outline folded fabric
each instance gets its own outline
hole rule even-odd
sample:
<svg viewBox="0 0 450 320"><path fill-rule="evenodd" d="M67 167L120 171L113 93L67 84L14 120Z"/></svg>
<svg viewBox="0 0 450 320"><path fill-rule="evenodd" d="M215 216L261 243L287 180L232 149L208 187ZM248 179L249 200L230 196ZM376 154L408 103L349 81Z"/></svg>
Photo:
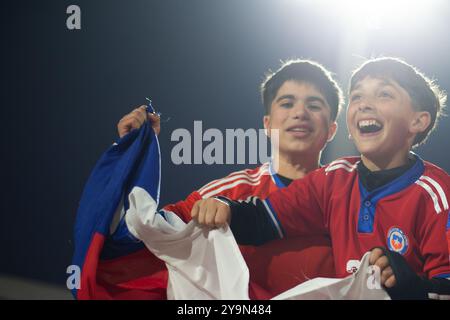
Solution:
<svg viewBox="0 0 450 320"><path fill-rule="evenodd" d="M341 279L329 278L316 278L299 285L273 298L273 300L356 300L360 299L369 300L390 300L389 296L385 290L381 288L378 277L374 268L369 266L369 251L363 257L360 266L357 271L353 274Z"/></svg>
<svg viewBox="0 0 450 320"><path fill-rule="evenodd" d="M229 228L208 230L197 226L193 220L186 225L175 213L165 211L160 214L156 212L157 204L143 188L135 187L129 195L130 206L125 215L128 228L133 235L142 240L150 251L165 262L169 271L169 279L167 295L168 299L249 299L248 294L249 272L235 240Z"/></svg>
<svg viewBox="0 0 450 320"><path fill-rule="evenodd" d="M169 280L167 296L170 299L248 299L249 272L229 226L218 229L201 228L192 221L186 224L175 214L167 211L157 212L157 204L144 189L135 186L130 193L129 198L130 206L126 213L125 217L128 228L135 237L142 240L150 251L166 263L169 273ZM377 278L369 264L369 253L365 253L357 272L343 279L319 278L308 281L285 292L272 299L276 300L329 299L389 299L388 294L376 282Z"/></svg>

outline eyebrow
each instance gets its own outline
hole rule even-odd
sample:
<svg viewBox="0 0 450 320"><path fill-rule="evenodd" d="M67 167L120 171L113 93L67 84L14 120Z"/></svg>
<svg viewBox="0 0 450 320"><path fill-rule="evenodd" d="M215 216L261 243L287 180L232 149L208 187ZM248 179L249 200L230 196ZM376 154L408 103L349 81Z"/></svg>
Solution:
<svg viewBox="0 0 450 320"><path fill-rule="evenodd" d="M318 96L311 96L307 98L306 101L310 103L313 102L319 102L324 105L326 106L327 105L324 99Z"/></svg>
<svg viewBox="0 0 450 320"><path fill-rule="evenodd" d="M275 102L278 102L284 99L295 100L295 96L290 94L285 94L287 95L283 95L277 98Z"/></svg>
<svg viewBox="0 0 450 320"><path fill-rule="evenodd" d="M318 96L308 96L306 100L307 103L315 102L319 102L323 104L324 105L326 105L325 100L322 98ZM295 100L296 98L294 95L290 94L285 94L287 95L283 95L276 99L276 102L278 102L284 99Z"/></svg>

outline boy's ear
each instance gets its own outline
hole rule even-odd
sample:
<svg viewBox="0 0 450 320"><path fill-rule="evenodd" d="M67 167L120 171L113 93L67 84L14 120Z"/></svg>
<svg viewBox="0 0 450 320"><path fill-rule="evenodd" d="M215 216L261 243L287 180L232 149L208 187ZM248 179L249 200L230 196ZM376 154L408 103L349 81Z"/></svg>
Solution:
<svg viewBox="0 0 450 320"><path fill-rule="evenodd" d="M329 127L328 136L327 142L329 142L333 140L336 134L338 127L338 126L337 122L332 122Z"/></svg>
<svg viewBox="0 0 450 320"><path fill-rule="evenodd" d="M431 123L431 116L429 112L425 111L418 111L420 112L416 112L416 114L411 124L410 128L411 132L417 134L423 132L428 128Z"/></svg>
<svg viewBox="0 0 450 320"><path fill-rule="evenodd" d="M263 123L265 131L266 136L270 138L270 115L265 115L263 118Z"/></svg>

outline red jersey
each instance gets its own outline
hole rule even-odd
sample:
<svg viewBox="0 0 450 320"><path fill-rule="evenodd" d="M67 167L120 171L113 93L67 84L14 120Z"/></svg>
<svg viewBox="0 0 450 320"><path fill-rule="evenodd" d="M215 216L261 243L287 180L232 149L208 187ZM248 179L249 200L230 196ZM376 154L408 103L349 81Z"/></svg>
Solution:
<svg viewBox="0 0 450 320"><path fill-rule="evenodd" d="M309 235L280 240L276 240L261 246L239 246L250 271L250 286L257 290L261 288L268 294L264 297L270 298L305 281L318 276L331 277L335 275L329 237L322 235ZM245 200L252 196L256 196L263 199L267 198L269 194L285 186L274 173L270 165L267 163L255 169L250 169L234 172L224 178L212 181L189 195L186 199L175 204L166 206L163 210L171 211L177 214L187 223L190 219L190 211L196 201L215 196L223 196L237 200ZM261 294L256 296L261 299Z"/></svg>
<svg viewBox="0 0 450 320"><path fill-rule="evenodd" d="M416 155L416 163L402 175L389 183L370 192L365 189L358 177L357 164L361 159L356 157L339 159L322 168L311 173L303 179L295 181L288 187L270 195L266 201L275 226L281 236L304 236L314 234L328 234L331 238L337 276L343 277L352 271L355 262L362 258L363 254L377 246L382 246L402 254L408 263L416 273L430 277L450 277L449 249L450 245L450 224L449 217L450 177L446 172L431 163L424 162Z"/></svg>
<svg viewBox="0 0 450 320"><path fill-rule="evenodd" d="M318 276L327 277L335 276L332 253L329 238L325 235L309 235L280 240L276 240L261 246L239 246L249 269L250 275L250 290L249 294L252 299L268 299L305 281ZM105 260L100 259L97 275L98 281L104 287L104 292L92 291L90 298L141 299L166 299L168 272L164 263L145 248L122 257ZM162 211L171 211L179 216L186 222L191 220L190 213L195 201L215 196L223 196L239 200L245 200L251 196L255 196L264 199L271 193L284 187L278 176L273 173L269 164L265 164L257 168L239 171L232 173L224 178L212 181L198 190L193 192L184 200L164 207Z"/></svg>

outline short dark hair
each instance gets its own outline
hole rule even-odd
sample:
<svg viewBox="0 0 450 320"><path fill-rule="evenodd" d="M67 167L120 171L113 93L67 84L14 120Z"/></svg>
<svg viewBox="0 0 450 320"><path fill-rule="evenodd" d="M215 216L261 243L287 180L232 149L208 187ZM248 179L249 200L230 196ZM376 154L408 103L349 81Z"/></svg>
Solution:
<svg viewBox="0 0 450 320"><path fill-rule="evenodd" d="M298 82L311 84L315 86L319 92L324 95L325 99L331 110L331 117L332 121L335 121L340 111L343 101L342 90L332 76L330 71L328 71L324 66L314 61L297 59L284 62L280 68L275 72L270 72L266 77L261 86L261 91L262 101L265 108L265 113L266 115L270 113L271 104L276 96L279 89L286 81L292 80Z"/></svg>
<svg viewBox="0 0 450 320"><path fill-rule="evenodd" d="M417 134L413 142L413 147L424 143L437 124L439 118L445 105L446 99L446 95L433 80L428 78L415 67L398 58L388 57L382 57L371 59L365 62L353 72L350 81L349 91L351 92L357 83L367 77L371 77L394 80L398 84L407 91L411 99L413 107L416 111L426 111L430 113L431 117L431 122L428 128L423 132Z"/></svg>

